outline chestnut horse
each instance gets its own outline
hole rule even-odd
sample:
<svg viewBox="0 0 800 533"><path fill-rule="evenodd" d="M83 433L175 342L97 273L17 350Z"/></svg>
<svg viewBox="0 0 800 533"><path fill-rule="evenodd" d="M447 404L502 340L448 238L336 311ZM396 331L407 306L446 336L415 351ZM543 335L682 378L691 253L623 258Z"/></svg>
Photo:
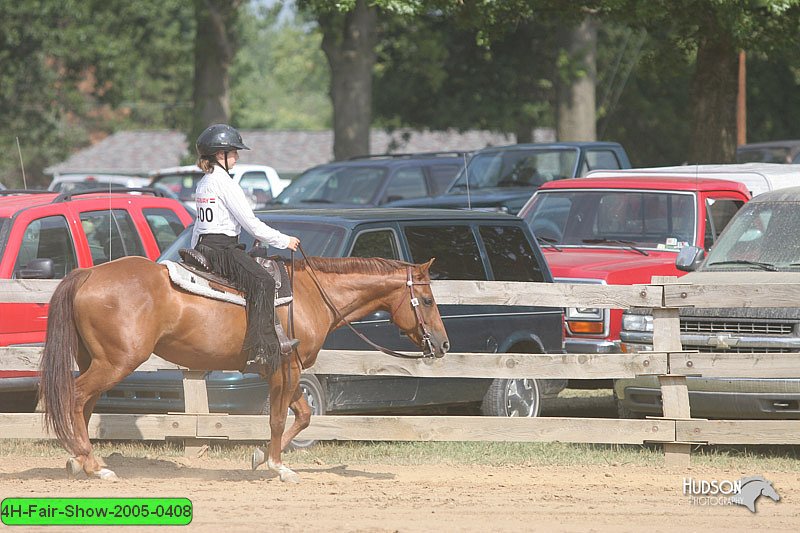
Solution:
<svg viewBox="0 0 800 533"><path fill-rule="evenodd" d="M113 387L154 354L191 370L241 370L247 357L241 352L247 323L244 307L188 293L172 285L166 267L139 257L128 257L86 269L74 269L57 287L50 301L46 342L42 358L40 391L45 409L45 420L67 451L74 455L67 463L68 474L76 475L80 472L103 479L117 479L93 454L87 427L93 408L101 393ZM419 265L374 258L312 258L295 262L293 316L295 337L301 341L293 356L284 358L270 378L270 439L267 464L284 481L298 482L298 475L282 463L281 452L310 422L311 410L299 386L300 371L312 366L329 332L344 324L341 319L355 320L381 309L391 312L392 321L420 348L428 347L432 356L443 357L450 345L430 288L429 268L432 261ZM276 309L285 328L287 324L287 305ZM295 415L294 424L285 431L289 407ZM74 363L81 373L73 378Z"/></svg>

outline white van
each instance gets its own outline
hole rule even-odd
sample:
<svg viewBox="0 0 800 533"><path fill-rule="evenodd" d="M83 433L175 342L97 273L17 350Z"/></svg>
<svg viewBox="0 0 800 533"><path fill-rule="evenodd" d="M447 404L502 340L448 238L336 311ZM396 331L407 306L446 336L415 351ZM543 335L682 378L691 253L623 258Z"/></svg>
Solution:
<svg viewBox="0 0 800 533"><path fill-rule="evenodd" d="M242 188L248 196L253 210L262 208L279 194L291 181L280 177L274 168L266 165L248 164L237 163L231 170L232 177ZM195 208L195 196L197 184L205 173L196 165L183 166L160 169L149 173L149 186L158 189L164 189L177 196L180 201L193 209Z"/></svg>
<svg viewBox="0 0 800 533"><path fill-rule="evenodd" d="M800 164L748 163L741 164L712 164L663 167L636 168L620 170L602 170L590 171L586 177L608 177L624 175L647 176L695 177L724 179L741 182L745 185L753 196L769 191L800 185Z"/></svg>

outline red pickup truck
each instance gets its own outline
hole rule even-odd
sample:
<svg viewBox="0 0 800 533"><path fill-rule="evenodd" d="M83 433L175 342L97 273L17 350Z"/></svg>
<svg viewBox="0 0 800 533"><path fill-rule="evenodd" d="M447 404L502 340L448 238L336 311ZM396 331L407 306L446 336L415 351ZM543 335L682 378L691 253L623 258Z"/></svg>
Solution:
<svg viewBox="0 0 800 533"><path fill-rule="evenodd" d="M630 175L636 171L628 171L627 175L619 177L604 177L554 181L542 185L519 213L539 240L555 281L571 283L624 284L647 284L653 276L680 276L686 273L675 269L677 252L684 246L696 246L708 250L739 208L750 199L750 194L743 183L719 179L646 176ZM567 308L565 314L565 350L572 353L607 353L620 352L621 309Z"/></svg>
<svg viewBox="0 0 800 533"><path fill-rule="evenodd" d="M60 279L76 267L88 267L129 255L143 256L155 260L194 219L179 202L154 191L137 193L84 191L60 194L47 191L5 191L0 191L0 279ZM0 346L21 345L25 346L38 345L44 342L48 305L43 303L0 302ZM34 372L17 372L5 370L0 360L0 410L16 401L29 402L39 381Z"/></svg>

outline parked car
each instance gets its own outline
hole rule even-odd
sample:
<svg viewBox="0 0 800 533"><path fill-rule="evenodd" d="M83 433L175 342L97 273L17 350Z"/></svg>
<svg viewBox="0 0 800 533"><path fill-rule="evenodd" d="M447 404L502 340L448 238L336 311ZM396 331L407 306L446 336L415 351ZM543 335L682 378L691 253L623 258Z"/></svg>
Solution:
<svg viewBox="0 0 800 533"><path fill-rule="evenodd" d="M493 210L516 214L540 185L552 181L583 176L592 169L613 169L630 168L630 162L624 149L620 144L611 142L566 142L558 143L524 144L486 148L475 153L455 180L443 194L431 197L388 202L386 207L428 207Z"/></svg>
<svg viewBox="0 0 800 533"><path fill-rule="evenodd" d="M387 154L358 157L348 160L319 165L305 171L299 176L276 198L271 207L279 209L300 207L307 208L367 207L384 205L397 200L426 197L440 193L450 185L458 172L466 163L467 154L463 152L437 152L410 154Z"/></svg>
<svg viewBox="0 0 800 533"><path fill-rule="evenodd" d="M150 181L147 177L134 175L99 173L62 173L64 174L55 174L47 190L62 193L68 193L83 190L113 187L122 187L133 188L146 187Z"/></svg>
<svg viewBox="0 0 800 533"><path fill-rule="evenodd" d="M75 267L89 267L124 256L135 255L156 259L192 221L180 203L157 194L129 194L118 192L112 194L90 190L59 194L47 191L3 191L0 195L0 279L61 279ZM0 303L0 346L20 346L43 345L46 327L47 304ZM38 378L35 372L11 372L4 370L0 359L0 410L33 409Z"/></svg>
<svg viewBox="0 0 800 533"><path fill-rule="evenodd" d="M737 163L759 162L767 163L788 164L800 164L800 140L781 140L777 141L773 141L745 144L738 146L736 153L736 159Z"/></svg>
<svg viewBox="0 0 800 533"><path fill-rule="evenodd" d="M232 178L239 184L249 197L251 206L255 209L263 208L282 192L289 185L290 180L281 178L275 169L267 165L244 164L236 164L231 171ZM176 167L166 168L154 171L149 174L149 186L158 189L165 189L174 195L191 210L196 210L195 197L197 184L205 173L195 165Z"/></svg>
<svg viewBox="0 0 800 533"><path fill-rule="evenodd" d="M800 186L762 194L755 197L738 212L703 261L704 250L688 246L679 255L676 265L680 268L691 271L681 281L714 284L730 284L746 289L752 282L753 272L759 272L759 279L773 278L777 281L800 282ZM703 352L748 353L800 352L800 306L793 308L681 308L680 313L680 335L683 349ZM687 377L692 417L725 418L789 419L800 418L800 378L772 379ZM662 413L661 396L657 378L642 378L617 380L614 387L622 416L631 417ZM653 329L651 310L635 309L624 313L621 336L623 349L628 352L652 350Z"/></svg>
<svg viewBox="0 0 800 533"><path fill-rule="evenodd" d="M422 263L436 257L430 271L432 279L454 279L552 282L552 278L538 246L522 220L505 214L442 210L343 209L339 210L289 210L262 212L257 215L277 229L299 237L308 255L332 257L381 257ZM543 398L555 395L566 385L564 380L383 377L303 374L301 384L315 413L375 413L425 409L444 410L455 407L498 416L537 416ZM475 352L562 353L562 309L530 306L507 307L492 305L439 305L454 352ZM97 412L157 412L180 411L183 407L181 372L164 370L153 373L135 373L98 401ZM226 373L225 382L216 371L208 375L210 410L257 413L266 411L267 383L255 384L253 374ZM417 351L416 347L390 322L388 313L378 312L353 324L373 341L394 350ZM324 349L371 349L348 328L340 328L328 336ZM178 260L178 249L189 245L189 229L162 256L160 260ZM237 407L221 399L223 394L236 396ZM269 248L268 253L288 257L288 251ZM212 389L210 381L221 383Z"/></svg>
<svg viewBox="0 0 800 533"><path fill-rule="evenodd" d="M709 250L731 218L750 197L745 185L737 182L715 179L624 175L619 177L561 180L544 184L519 213L539 240L549 267L557 282L629 285L650 282L653 275L675 276L685 274L674 266L676 257L683 247L694 246ZM565 349L572 353L619 353L622 309L567 308L565 324Z"/></svg>

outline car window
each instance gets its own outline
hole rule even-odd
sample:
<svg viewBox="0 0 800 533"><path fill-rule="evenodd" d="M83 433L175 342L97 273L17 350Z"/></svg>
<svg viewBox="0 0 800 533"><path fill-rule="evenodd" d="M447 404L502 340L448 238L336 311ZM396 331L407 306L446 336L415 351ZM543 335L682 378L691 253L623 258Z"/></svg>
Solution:
<svg viewBox="0 0 800 533"><path fill-rule="evenodd" d="M193 173L169 174L161 175L153 181L153 186L163 187L175 194L180 201L194 201L197 183L203 178L203 172L195 172Z"/></svg>
<svg viewBox="0 0 800 533"><path fill-rule="evenodd" d="M480 225L479 232L484 244L495 280L500 281L514 281L537 282L544 281L542 271L529 241L521 227L511 226L488 226Z"/></svg>
<svg viewBox="0 0 800 533"><path fill-rule="evenodd" d="M431 182L431 194L436 195L443 193L453 181L458 173L463 167L463 165L432 165L427 167Z"/></svg>
<svg viewBox="0 0 800 533"><path fill-rule="evenodd" d="M628 241L635 246L676 250L682 246L694 244L696 232L695 198L694 194L618 190L614 191L561 191L538 194L530 209L524 216L531 230L536 236L552 240L555 244L580 246L591 245L615 245L613 241Z"/></svg>
<svg viewBox="0 0 800 533"><path fill-rule="evenodd" d="M590 170L605 169L620 169L621 167L615 153L610 150L588 150L583 163L580 176L585 176Z"/></svg>
<svg viewBox="0 0 800 533"><path fill-rule="evenodd" d="M265 172L259 171L251 171L243 174L239 182L241 188L250 191L257 189L260 189L267 193L271 192L270 185Z"/></svg>
<svg viewBox="0 0 800 533"><path fill-rule="evenodd" d="M476 239L472 229L469 225L408 226L403 229L411 254L413 263L423 263L435 258L430 270L431 279L478 280L486 280L487 278Z"/></svg>
<svg viewBox="0 0 800 533"><path fill-rule="evenodd" d="M546 182L569 177L573 177L577 166L578 150L571 148L563 149L518 149L493 152L479 153L472 157L467 166L450 188L450 192L464 191L468 186L472 189L503 187L526 187L539 186Z"/></svg>
<svg viewBox="0 0 800 533"><path fill-rule="evenodd" d="M113 210L88 211L80 214L80 219L89 244L93 262L96 265L127 256L146 256L141 240L135 228L130 214L126 210L117 209Z"/></svg>
<svg viewBox="0 0 800 533"><path fill-rule="evenodd" d="M400 168L391 178L384 197L384 202L388 202L402 199L423 197L428 195L424 173L421 167Z"/></svg>
<svg viewBox="0 0 800 533"><path fill-rule="evenodd" d="M32 221L25 230L14 270L16 272L35 259L52 259L54 268L54 278L61 279L73 269L77 267L77 261L73 241L67 225L66 219L62 216L49 216Z"/></svg>
<svg viewBox="0 0 800 533"><path fill-rule="evenodd" d="M290 204L306 202L319 203L366 204L372 202L379 188L381 188L387 171L382 167L349 166L351 167L323 167L310 169L297 178L281 192L276 201L281 204Z"/></svg>
<svg viewBox="0 0 800 533"><path fill-rule="evenodd" d="M706 223L704 247L708 251L732 218L744 204L744 201L729 199L706 199Z"/></svg>
<svg viewBox="0 0 800 533"><path fill-rule="evenodd" d="M379 257L387 259L400 259L395 233L390 230L369 230L361 233L357 236L350 255L352 257Z"/></svg>
<svg viewBox="0 0 800 533"><path fill-rule="evenodd" d="M159 252L163 252L177 237L184 229L184 226L176 213L168 209L144 209L143 213L148 224L156 240L158 246Z"/></svg>

